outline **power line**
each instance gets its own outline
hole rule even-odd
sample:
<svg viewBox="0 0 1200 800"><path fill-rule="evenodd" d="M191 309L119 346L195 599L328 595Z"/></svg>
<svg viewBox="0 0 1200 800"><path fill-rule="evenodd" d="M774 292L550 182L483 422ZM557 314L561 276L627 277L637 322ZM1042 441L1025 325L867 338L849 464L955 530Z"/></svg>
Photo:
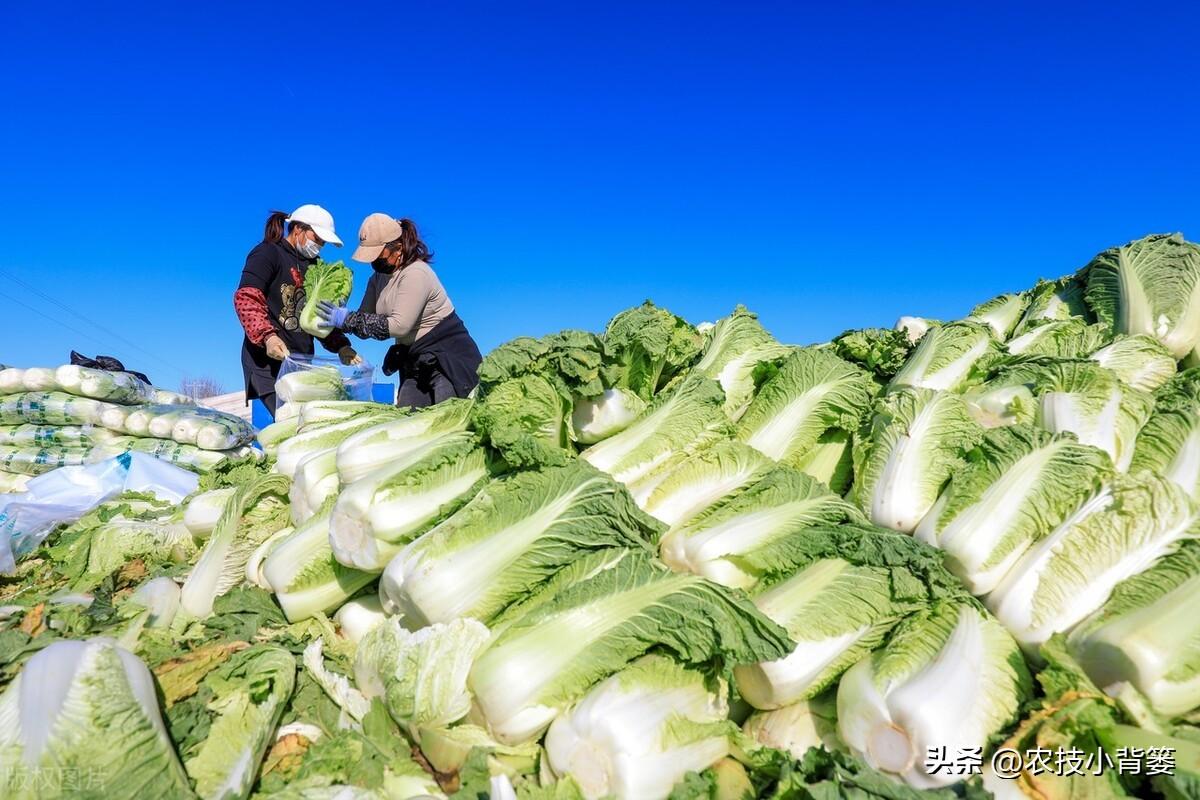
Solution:
<svg viewBox="0 0 1200 800"><path fill-rule="evenodd" d="M44 293L13 275L6 270L0 269L0 274L51 304L74 316L94 329L89 333L84 333L60 320L59 324L87 337L95 337L95 330L103 331L111 337L140 352L144 355L171 369L182 377L186 376L186 371L129 339L102 324L67 306L58 300ZM41 313L37 309L22 302L21 304L37 313Z"/></svg>

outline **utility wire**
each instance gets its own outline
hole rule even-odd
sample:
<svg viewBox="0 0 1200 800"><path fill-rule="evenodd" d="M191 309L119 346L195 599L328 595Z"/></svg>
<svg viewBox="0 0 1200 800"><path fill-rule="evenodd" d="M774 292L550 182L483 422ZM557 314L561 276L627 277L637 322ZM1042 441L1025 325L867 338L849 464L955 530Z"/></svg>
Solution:
<svg viewBox="0 0 1200 800"><path fill-rule="evenodd" d="M44 293L5 270L0 269L0 274L38 297L72 315L94 329L89 333L84 333L60 320L59 323L75 332L90 338L95 336L95 330L103 331L113 338L121 342L174 371L181 377L185 377L187 373L174 364L155 354L104 325L67 306L60 301ZM26 303L16 301L37 313L42 313Z"/></svg>

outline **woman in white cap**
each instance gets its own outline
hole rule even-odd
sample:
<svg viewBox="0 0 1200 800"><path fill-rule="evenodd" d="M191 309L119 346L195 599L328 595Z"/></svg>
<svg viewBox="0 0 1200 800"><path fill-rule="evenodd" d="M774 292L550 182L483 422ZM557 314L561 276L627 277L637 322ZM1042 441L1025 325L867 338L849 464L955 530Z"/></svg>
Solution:
<svg viewBox="0 0 1200 800"><path fill-rule="evenodd" d="M263 241L254 247L246 258L239 286L234 295L234 307L245 333L241 354L247 401L260 398L273 418L276 406L275 383L282 361L292 352L311 355L314 351L313 337L301 329L298 318L305 301L303 285L306 269L316 262L321 249L327 242L341 248L342 243L335 233L333 217L319 205L307 204L299 207L290 215L275 210L267 219ZM321 340L323 347L338 354L344 364L356 363L360 360L346 336L338 330Z"/></svg>
<svg viewBox="0 0 1200 800"><path fill-rule="evenodd" d="M359 246L351 258L371 265L374 270L358 312L323 302L317 312L328 324L362 338L382 340L395 339L383 362L383 372L388 375L401 371L401 382L396 401L399 406L424 407L454 397L466 397L478 383L477 370L482 357L431 265L432 254L412 221L374 212L365 219L359 231Z"/></svg>

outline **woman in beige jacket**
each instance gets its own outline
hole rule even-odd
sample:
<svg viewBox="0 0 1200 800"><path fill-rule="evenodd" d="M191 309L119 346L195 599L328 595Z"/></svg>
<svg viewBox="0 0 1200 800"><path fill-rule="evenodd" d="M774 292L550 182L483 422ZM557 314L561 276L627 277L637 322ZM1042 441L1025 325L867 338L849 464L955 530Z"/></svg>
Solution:
<svg viewBox="0 0 1200 800"><path fill-rule="evenodd" d="M482 357L431 265L432 255L411 219L398 219L376 212L365 219L359 231L359 245L351 258L371 265L374 270L358 312L324 302L317 313L330 325L365 339L394 340L382 367L385 374L402 373L397 406L425 407L452 397L466 397L478 382L477 369Z"/></svg>

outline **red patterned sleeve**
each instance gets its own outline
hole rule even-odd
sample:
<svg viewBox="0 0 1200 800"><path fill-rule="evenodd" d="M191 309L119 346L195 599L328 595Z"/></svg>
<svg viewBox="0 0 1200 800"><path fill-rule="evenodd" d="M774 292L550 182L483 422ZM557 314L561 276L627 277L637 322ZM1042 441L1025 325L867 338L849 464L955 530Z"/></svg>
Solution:
<svg viewBox="0 0 1200 800"><path fill-rule="evenodd" d="M265 296L261 290L253 287L241 287L234 293L234 308L240 322L246 333L247 337L253 344L261 346L269 335L275 332L275 327L271 321Z"/></svg>

